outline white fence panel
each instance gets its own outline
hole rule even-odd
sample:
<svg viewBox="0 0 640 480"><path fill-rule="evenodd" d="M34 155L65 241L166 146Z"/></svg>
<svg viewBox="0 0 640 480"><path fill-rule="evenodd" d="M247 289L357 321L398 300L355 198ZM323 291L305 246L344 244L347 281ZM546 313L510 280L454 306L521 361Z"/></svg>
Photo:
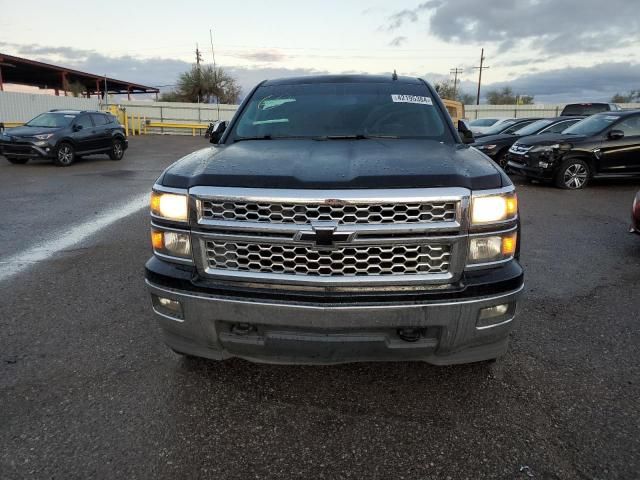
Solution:
<svg viewBox="0 0 640 480"><path fill-rule="evenodd" d="M148 121L155 122L180 123L207 123L219 120L230 120L238 109L238 105L218 104L206 104L174 102L124 101L117 104L120 107L125 108L128 116L132 115L143 118ZM191 130L162 128L163 129L149 130L152 133L192 134ZM201 135L205 131L200 131Z"/></svg>
<svg viewBox="0 0 640 480"><path fill-rule="evenodd" d="M471 120L479 118L504 118L541 117L543 118L559 116L566 103L560 104L544 104L522 105L465 105L465 117ZM633 103L629 104L618 104L623 108L636 109L640 109L640 103Z"/></svg>
<svg viewBox="0 0 640 480"><path fill-rule="evenodd" d="M99 108L99 103L97 98L82 98L13 92L0 92L0 122L25 122L33 118L39 114L52 109L63 109L96 110Z"/></svg>

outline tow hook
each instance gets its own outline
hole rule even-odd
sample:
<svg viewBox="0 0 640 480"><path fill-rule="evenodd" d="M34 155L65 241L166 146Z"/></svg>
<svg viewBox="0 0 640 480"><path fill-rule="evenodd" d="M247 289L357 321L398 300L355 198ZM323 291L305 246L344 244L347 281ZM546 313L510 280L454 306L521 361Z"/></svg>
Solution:
<svg viewBox="0 0 640 480"><path fill-rule="evenodd" d="M414 328L402 328L397 331L399 336L403 341L410 342L415 342L419 340L421 336L421 332L420 329Z"/></svg>
<svg viewBox="0 0 640 480"><path fill-rule="evenodd" d="M231 334L242 336L249 335L254 329L250 324L246 323L240 323L238 324L234 324L231 329Z"/></svg>

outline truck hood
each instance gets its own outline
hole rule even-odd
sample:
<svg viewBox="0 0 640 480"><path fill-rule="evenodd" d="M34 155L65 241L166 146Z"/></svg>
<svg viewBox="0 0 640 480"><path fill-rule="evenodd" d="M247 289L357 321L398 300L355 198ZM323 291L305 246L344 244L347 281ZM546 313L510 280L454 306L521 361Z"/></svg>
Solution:
<svg viewBox="0 0 640 480"><path fill-rule="evenodd" d="M446 145L435 141L379 139L357 140L330 140L318 141L302 139L298 140L254 140L212 147L197 151L176 162L165 171L158 182L166 187L189 188L195 186L213 186L257 188L326 189L460 187L472 189L486 189L499 188L510 183L508 177L488 158L476 150L460 145Z"/></svg>

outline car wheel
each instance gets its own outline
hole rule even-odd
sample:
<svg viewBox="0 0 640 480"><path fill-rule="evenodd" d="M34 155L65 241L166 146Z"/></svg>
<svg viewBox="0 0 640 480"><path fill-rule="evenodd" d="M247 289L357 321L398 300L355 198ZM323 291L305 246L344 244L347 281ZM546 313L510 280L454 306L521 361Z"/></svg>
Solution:
<svg viewBox="0 0 640 480"><path fill-rule="evenodd" d="M495 160L501 168L507 172L507 167L506 150L501 150L496 156Z"/></svg>
<svg viewBox="0 0 640 480"><path fill-rule="evenodd" d="M565 189L573 189L575 190L584 188L587 184L590 178L590 169L588 165L585 161L578 159L570 159L563 163L556 175L555 182L558 187Z"/></svg>
<svg viewBox="0 0 640 480"><path fill-rule="evenodd" d="M22 158L8 157L7 159L11 164L15 164L22 165L27 163L28 162L28 158Z"/></svg>
<svg viewBox="0 0 640 480"><path fill-rule="evenodd" d="M56 152L56 156L54 160L54 164L58 166L68 166L74 163L76 157L74 147L69 143L64 142L58 148Z"/></svg>
<svg viewBox="0 0 640 480"><path fill-rule="evenodd" d="M124 153L124 143L119 139L114 139L112 143L112 147L109 153L110 160L122 160Z"/></svg>

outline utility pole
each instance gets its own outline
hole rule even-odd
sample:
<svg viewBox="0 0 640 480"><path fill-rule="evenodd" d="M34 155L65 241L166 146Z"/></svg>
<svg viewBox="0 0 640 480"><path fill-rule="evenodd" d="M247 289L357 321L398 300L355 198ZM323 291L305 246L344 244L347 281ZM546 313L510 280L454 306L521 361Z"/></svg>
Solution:
<svg viewBox="0 0 640 480"><path fill-rule="evenodd" d="M216 64L214 47L213 44L213 40L212 29L210 29L210 37L212 57L213 62L213 66L214 82L216 90L217 115L217 120L220 121L220 99L218 93L217 95L218 84Z"/></svg>
<svg viewBox="0 0 640 480"><path fill-rule="evenodd" d="M200 63L202 60L202 55L200 51L199 50L198 44L196 42L196 51L195 49L196 57L196 62L198 89L197 103L200 103L201 93L201 86L202 80L201 76Z"/></svg>
<svg viewBox="0 0 640 480"><path fill-rule="evenodd" d="M106 74L105 73L104 78L104 102L107 107L109 103L108 98L107 78Z"/></svg>
<svg viewBox="0 0 640 480"><path fill-rule="evenodd" d="M458 74L459 74L463 73L463 69L457 67L454 69L450 69L450 73L454 75L454 82L453 93L454 101L457 97L457 82Z"/></svg>
<svg viewBox="0 0 640 480"><path fill-rule="evenodd" d="M482 47L480 61L480 66L478 67L472 67L475 69L479 69L479 75L477 93L476 105L479 105L481 88L482 75L482 71L491 67L485 66L484 65L484 61L485 59L484 54L484 50Z"/></svg>

